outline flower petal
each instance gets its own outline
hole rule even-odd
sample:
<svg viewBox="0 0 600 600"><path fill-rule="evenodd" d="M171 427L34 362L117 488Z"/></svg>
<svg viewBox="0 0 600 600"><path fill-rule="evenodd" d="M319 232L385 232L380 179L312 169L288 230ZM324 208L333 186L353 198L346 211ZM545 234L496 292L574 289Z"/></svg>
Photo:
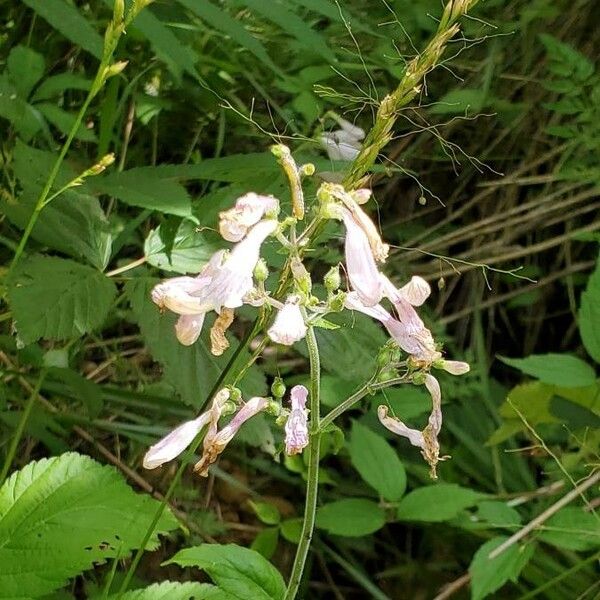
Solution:
<svg viewBox="0 0 600 600"><path fill-rule="evenodd" d="M269 336L274 342L285 345L291 345L305 337L307 329L299 306L296 298L289 297L281 310L279 310L273 323L268 332Z"/></svg>
<svg viewBox="0 0 600 600"><path fill-rule="evenodd" d="M177 321L175 326L176 336L180 344L188 346L194 344L197 340L201 332L205 316L205 312L197 314L181 315Z"/></svg>

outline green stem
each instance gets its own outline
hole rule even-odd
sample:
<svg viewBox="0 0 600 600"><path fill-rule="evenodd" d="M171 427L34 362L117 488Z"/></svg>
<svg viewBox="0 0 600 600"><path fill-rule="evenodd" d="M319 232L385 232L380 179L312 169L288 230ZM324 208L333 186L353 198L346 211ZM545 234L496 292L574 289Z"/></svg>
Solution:
<svg viewBox="0 0 600 600"><path fill-rule="evenodd" d="M25 406L8 450L2 470L0 473L0 486L4 483L14 459L18 446L23 434L25 427L37 398L47 371L44 368L40 373L37 382L30 395Z"/></svg>
<svg viewBox="0 0 600 600"><path fill-rule="evenodd" d="M317 504L320 445L322 430L320 423L320 360L318 347L313 327L308 326L306 338L308 349L310 365L310 378L311 382L310 399L309 458L308 467L305 509L301 536L284 600L294 600L299 588L309 550L314 528ZM304 317L306 321L306 313Z"/></svg>

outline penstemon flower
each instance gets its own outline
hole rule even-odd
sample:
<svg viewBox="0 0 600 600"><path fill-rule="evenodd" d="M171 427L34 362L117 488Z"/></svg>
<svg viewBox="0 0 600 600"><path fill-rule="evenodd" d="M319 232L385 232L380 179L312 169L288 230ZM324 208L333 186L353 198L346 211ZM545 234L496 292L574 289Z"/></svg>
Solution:
<svg viewBox="0 0 600 600"><path fill-rule="evenodd" d="M195 438L206 425L215 431L225 403L229 399L230 393L228 389L223 389L215 395L210 408L195 419L184 423L176 428L158 442L149 448L143 459L143 468L148 469L154 469L172 460L178 456L192 443Z"/></svg>
<svg viewBox="0 0 600 600"><path fill-rule="evenodd" d="M237 308L243 304L245 295L253 289L252 273L259 259L260 248L265 239L277 229L277 220L262 220L251 228L244 239L236 245L227 257L224 251L216 252L202 271L196 278L188 277L179 277L167 280L157 285L152 291L152 300L161 308L166 308L182 316L176 326L176 334L179 341L185 345L193 344L200 334L206 313L213 310L219 313L222 307Z"/></svg>
<svg viewBox="0 0 600 600"><path fill-rule="evenodd" d="M250 192L238 198L235 203L234 207L226 211L220 212L219 231L221 235L225 240L233 242L239 242L245 237L249 229L260 221L266 214L273 215L279 211L279 201L274 196L257 195L256 193Z"/></svg>
<svg viewBox="0 0 600 600"><path fill-rule="evenodd" d="M307 329L298 303L300 299L296 296L291 296L287 298L286 302L278 312L272 326L269 329L267 333L274 342L285 345L291 345L305 337Z"/></svg>
<svg viewBox="0 0 600 600"><path fill-rule="evenodd" d="M267 398L253 397L244 404L225 427L218 432L216 426L208 431L203 443L203 454L200 460L194 467L194 471L204 477L208 475L208 469L210 465L214 463L230 441L231 441L243 423L267 407L268 402Z"/></svg>
<svg viewBox="0 0 600 600"><path fill-rule="evenodd" d="M308 444L307 412L306 407L308 392L307 387L300 385L292 387L291 394L291 411L285 425L285 452L289 455L299 454Z"/></svg>

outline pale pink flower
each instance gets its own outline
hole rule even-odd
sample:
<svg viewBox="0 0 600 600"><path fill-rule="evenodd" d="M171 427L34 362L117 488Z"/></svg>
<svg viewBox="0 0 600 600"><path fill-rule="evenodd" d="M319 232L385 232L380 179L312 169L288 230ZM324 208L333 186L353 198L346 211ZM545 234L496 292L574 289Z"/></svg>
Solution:
<svg viewBox="0 0 600 600"><path fill-rule="evenodd" d="M308 395L307 387L300 385L292 387L291 394L291 411L285 425L285 436L286 454L290 455L299 454L308 445L309 439L306 404Z"/></svg>
<svg viewBox="0 0 600 600"><path fill-rule="evenodd" d="M298 297L290 296L282 308L278 312L274 321L268 332L269 336L274 342L285 345L291 345L305 337L307 330L298 301Z"/></svg>
<svg viewBox="0 0 600 600"><path fill-rule="evenodd" d="M461 375L466 373L470 371L470 366L468 363L461 361L448 360L444 360L440 362L440 367L444 370L453 375Z"/></svg>
<svg viewBox="0 0 600 600"><path fill-rule="evenodd" d="M250 228L256 224L267 214L272 214L278 212L279 206L279 202L275 197L271 196L260 195L250 192L238 198L235 203L234 207L226 211L220 212L219 229L220 233L225 240L233 242L238 242L244 238Z"/></svg>
<svg viewBox="0 0 600 600"><path fill-rule="evenodd" d="M178 456L192 443L195 438L206 425L209 425L209 429L213 428L216 429L224 405L230 395L229 390L223 389L215 395L210 408L201 414L195 419L184 423L176 428L158 442L149 448L144 457L142 466L146 469L154 469L172 460Z"/></svg>
<svg viewBox="0 0 600 600"><path fill-rule="evenodd" d="M328 155L331 160L337 160L352 161L357 157L361 149L361 141L365 136L364 130L357 126L342 118L338 117L337 119L340 129L332 132L326 132L321 135L320 140Z"/></svg>
<svg viewBox="0 0 600 600"><path fill-rule="evenodd" d="M180 277L169 279L155 286L152 292L152 299L161 309L166 308L182 316L176 326L176 334L180 342L185 345L193 344L200 334L206 313L213 310L219 313L222 307L235 308L243 305L244 296L253 289L253 270L259 259L260 249L263 242L277 227L277 220L263 220L252 227L243 240L236 245L228 256L222 250L215 253L208 263L197 277Z"/></svg>
<svg viewBox="0 0 600 600"><path fill-rule="evenodd" d="M216 428L208 431L203 443L203 455L193 469L202 476L207 476L209 466L214 463L230 441L231 441L241 426L249 419L265 409L268 403L267 399L259 397L253 397L244 404L225 427L218 432Z"/></svg>

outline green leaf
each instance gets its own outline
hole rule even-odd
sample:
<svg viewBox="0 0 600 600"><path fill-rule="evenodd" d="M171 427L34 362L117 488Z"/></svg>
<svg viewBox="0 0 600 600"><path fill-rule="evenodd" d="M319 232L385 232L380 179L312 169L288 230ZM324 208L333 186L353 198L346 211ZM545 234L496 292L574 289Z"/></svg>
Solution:
<svg viewBox="0 0 600 600"><path fill-rule="evenodd" d="M580 334L584 345L588 353L596 362L600 364L600 258L595 269L588 281L587 286L581 297L581 303L578 316Z"/></svg>
<svg viewBox="0 0 600 600"><path fill-rule="evenodd" d="M176 582L164 581L142 589L134 590L119 594L110 595L106 600L235 600L217 588L209 584L203 584L195 582ZM94 600L101 600L102 596L97 596Z"/></svg>
<svg viewBox="0 0 600 600"><path fill-rule="evenodd" d="M265 65L272 69L275 73L280 74L280 69L274 64L263 45L250 33L248 32L242 24L233 18L224 10L223 5L218 7L214 5L208 0L179 0L179 3L195 14L208 24L213 28L231 37L234 42L240 46L245 47Z"/></svg>
<svg viewBox="0 0 600 600"><path fill-rule="evenodd" d="M138 278L128 282L125 287L125 292L132 306L133 313L152 356L162 364L166 380L178 391L184 402L200 409L206 401L209 393L223 369L236 345L232 342L232 347L222 357L216 357L211 354L204 340L205 334L192 346L183 346L177 340L173 331L177 316L169 312L162 314L150 299L150 290L159 281L151 278ZM241 385L242 391L248 396L265 394L266 388L265 378L259 368L249 370Z"/></svg>
<svg viewBox="0 0 600 600"><path fill-rule="evenodd" d="M507 527L511 528L516 527L522 522L521 516L518 511L504 502L491 500L480 502L477 507L477 518L486 521L490 527Z"/></svg>
<svg viewBox="0 0 600 600"><path fill-rule="evenodd" d="M523 546L516 544L512 545L492 561L488 557L491 552L508 538L502 537L496 537L482 545L474 556L469 569L471 577L472 600L479 600L499 589L509 580L516 582L520 573L532 556L534 551L534 544Z"/></svg>
<svg viewBox="0 0 600 600"><path fill-rule="evenodd" d="M63 95L65 91L69 89L74 90L89 91L92 82L84 77L71 73L60 73L49 77L40 84L33 95L33 102L45 100L49 100Z"/></svg>
<svg viewBox="0 0 600 600"><path fill-rule="evenodd" d="M104 177L99 177L88 180L88 185L97 192L113 196L125 203L131 205L185 217L191 217L191 200L185 188L176 182L161 177L158 171L151 167L140 167L119 173L115 172Z"/></svg>
<svg viewBox="0 0 600 600"><path fill-rule="evenodd" d="M38 255L24 260L18 264L9 284L8 295L19 336L24 343L32 343L40 338L61 340L76 338L97 328L104 322L116 295L116 288L113 282L95 269L82 265L70 260Z"/></svg>
<svg viewBox="0 0 600 600"><path fill-rule="evenodd" d="M30 140L40 129L45 129L45 121L38 111L18 95L17 90L14 85L9 79L6 73L0 73L0 117L8 120L24 141Z"/></svg>
<svg viewBox="0 0 600 600"><path fill-rule="evenodd" d="M348 498L325 504L317 509L316 526L327 531L331 534L349 537L358 537L371 534L383 527L385 523L385 515L383 509L373 501L359 498Z"/></svg>
<svg viewBox="0 0 600 600"><path fill-rule="evenodd" d="M63 134L68 136L76 120L76 116L64 110L52 103L48 102L36 104L36 108L41 112L48 122L58 129ZM85 127L83 123L79 125L74 138L86 142L91 142L96 141L96 137L93 131Z"/></svg>
<svg viewBox="0 0 600 600"><path fill-rule="evenodd" d="M265 502L259 502L249 501L249 503L259 520L264 523L270 525L275 525L279 523L281 519L279 511L275 505Z"/></svg>
<svg viewBox="0 0 600 600"><path fill-rule="evenodd" d="M208 242L206 236L196 230L196 226L191 221L184 221L178 228L172 243L164 239L163 225L151 231L144 244L144 253L149 264L166 271L197 274L203 266L217 249L215 245Z"/></svg>
<svg viewBox="0 0 600 600"><path fill-rule="evenodd" d="M549 57L554 63L566 69L568 73L572 74L577 81L584 81L590 77L594 72L594 64L586 57L568 44L560 41L551 35L541 33L540 38L545 47ZM549 70L554 71L554 65L550 64Z"/></svg>
<svg viewBox="0 0 600 600"><path fill-rule="evenodd" d="M116 557L123 558L133 549L139 547L160 503L150 497L134 493L114 468L101 465L88 457L74 453L67 453L60 456L32 462L9 478L0 490L0 598L27 598L41 596L64 585L68 579L100 562ZM167 509L151 537L148 549L155 549L158 544L158 534L177 528L177 522Z"/></svg>
<svg viewBox="0 0 600 600"><path fill-rule="evenodd" d="M358 422L354 420L349 447L351 462L363 479L370 485L385 499L391 501L396 501L400 499L406 490L406 475L404 467L391 445L382 437Z"/></svg>
<svg viewBox="0 0 600 600"><path fill-rule="evenodd" d="M516 358L498 357L502 362L538 379L544 383L572 387L580 387L593 385L595 381L595 373L593 368L582 360L573 355L550 353L542 355L533 355L520 359Z"/></svg>
<svg viewBox="0 0 600 600"><path fill-rule="evenodd" d="M398 507L397 518L402 521L414 521L437 522L449 520L465 509L477 503L484 495L473 490L454 484L447 484L441 483L420 488L411 492L401 500Z"/></svg>
<svg viewBox="0 0 600 600"><path fill-rule="evenodd" d="M35 85L42 77L45 69L45 62L42 55L27 47L19 45L13 48L10 53L7 60L7 66L11 79L21 98L27 99L31 91Z"/></svg>
<svg viewBox="0 0 600 600"><path fill-rule="evenodd" d="M90 24L89 20L82 16L75 7L64 0L23 0L24 4L30 7L51 25L68 39L100 60L102 56L103 39Z"/></svg>
<svg viewBox="0 0 600 600"><path fill-rule="evenodd" d="M279 538L279 527L270 527L264 529L257 534L251 545L251 549L259 553L268 560L272 558L277 549Z"/></svg>
<svg viewBox="0 0 600 600"><path fill-rule="evenodd" d="M484 108L487 99L485 90L474 88L464 88L451 91L447 93L437 102L431 107L430 112L434 114L473 114L479 112Z"/></svg>
<svg viewBox="0 0 600 600"><path fill-rule="evenodd" d="M285 586L284 581L279 571L262 556L255 551L232 544L223 545L215 544L202 544L202 545L182 550L164 564L170 564L174 563L184 567L193 566L205 570L218 587L235 598L258 600L281 600L285 592Z"/></svg>
<svg viewBox="0 0 600 600"><path fill-rule="evenodd" d="M540 540L558 547L576 551L583 551L592 550L600 547L600 524L596 515L589 512L584 511L582 507L565 507L545 522L539 536Z"/></svg>
<svg viewBox="0 0 600 600"><path fill-rule="evenodd" d="M296 518L292 519L288 519L282 522L280 526L281 535L288 541L291 543L298 544L301 538L302 525L303 521L301 518Z"/></svg>

